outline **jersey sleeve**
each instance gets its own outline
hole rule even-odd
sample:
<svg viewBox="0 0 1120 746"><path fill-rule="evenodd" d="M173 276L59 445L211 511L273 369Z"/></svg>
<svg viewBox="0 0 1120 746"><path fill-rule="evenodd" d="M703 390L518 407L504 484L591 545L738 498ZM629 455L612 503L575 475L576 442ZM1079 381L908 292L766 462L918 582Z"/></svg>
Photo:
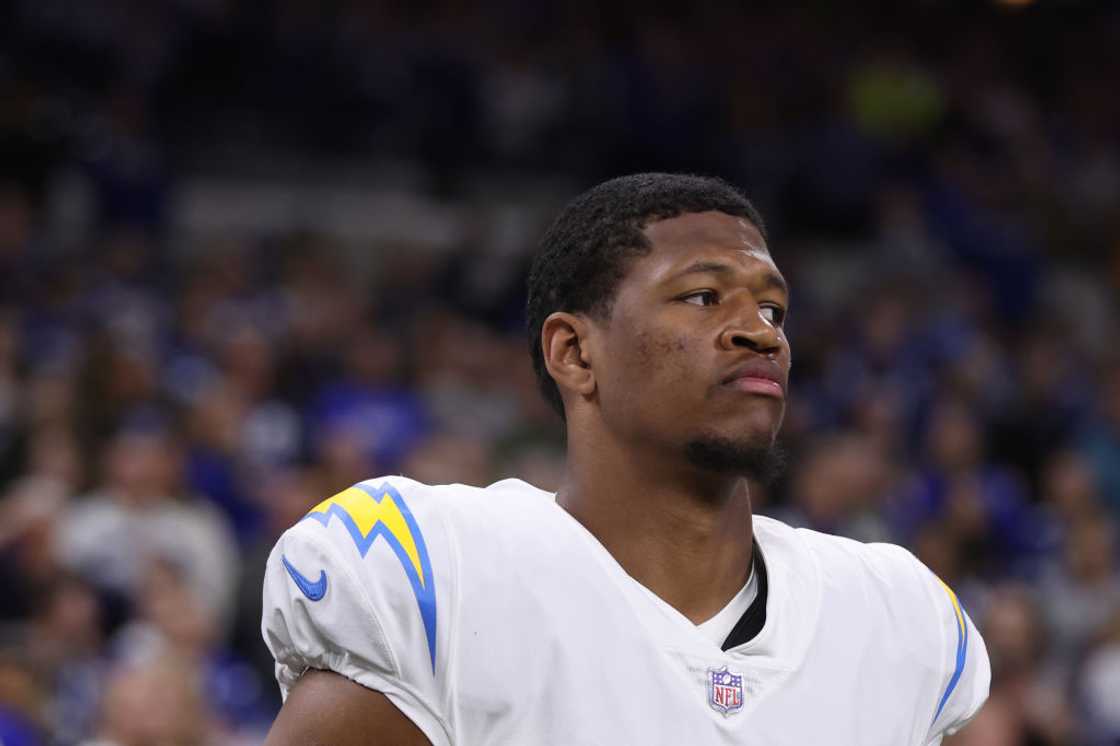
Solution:
<svg viewBox="0 0 1120 746"><path fill-rule="evenodd" d="M268 560L263 591L262 634L276 662L276 676L284 698L302 674L309 668L333 671L361 685L384 694L438 746L452 742L446 712L446 654L438 645L447 612L442 608L439 584L447 585L445 536L437 515L425 501L426 486L398 477L362 482L322 502L280 537Z"/></svg>
<svg viewBox="0 0 1120 746"><path fill-rule="evenodd" d="M988 697L991 677L990 663L984 641L953 590L929 570L922 566L937 613L943 644L944 674L929 733L929 743L938 744L944 736L951 735L966 725L975 715Z"/></svg>
<svg viewBox="0 0 1120 746"><path fill-rule="evenodd" d="M988 697L991 674L987 651L983 640L954 591L905 548L887 544L867 545L880 559L893 567L890 576L900 584L898 598L922 611L914 617L914 649L924 665L936 673L932 680L933 685L927 693L927 711L917 716L927 718L928 730L924 743L932 745L940 744L943 737L955 733L972 719ZM918 595L904 591L907 588L918 590Z"/></svg>

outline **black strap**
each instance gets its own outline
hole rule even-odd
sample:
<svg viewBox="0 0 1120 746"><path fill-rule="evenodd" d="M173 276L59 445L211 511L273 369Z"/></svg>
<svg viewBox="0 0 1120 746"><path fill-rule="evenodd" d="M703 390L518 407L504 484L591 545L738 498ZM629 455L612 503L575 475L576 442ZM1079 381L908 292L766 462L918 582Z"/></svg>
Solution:
<svg viewBox="0 0 1120 746"><path fill-rule="evenodd" d="M750 641L762 630L766 620L766 611L768 591L768 583L765 563L757 543L753 544L753 556L754 568L758 575L758 590L755 598L731 631L721 647L725 651Z"/></svg>

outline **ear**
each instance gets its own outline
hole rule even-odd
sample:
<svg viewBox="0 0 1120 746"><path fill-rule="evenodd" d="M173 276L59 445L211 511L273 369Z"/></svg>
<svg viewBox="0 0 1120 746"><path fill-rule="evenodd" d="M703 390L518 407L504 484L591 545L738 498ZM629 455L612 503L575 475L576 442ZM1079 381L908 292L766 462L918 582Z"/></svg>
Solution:
<svg viewBox="0 0 1120 746"><path fill-rule="evenodd" d="M542 351L545 366L562 393L569 392L585 397L594 394L596 383L588 340L590 325L584 317L565 312L554 312L547 317L542 325L541 337Z"/></svg>

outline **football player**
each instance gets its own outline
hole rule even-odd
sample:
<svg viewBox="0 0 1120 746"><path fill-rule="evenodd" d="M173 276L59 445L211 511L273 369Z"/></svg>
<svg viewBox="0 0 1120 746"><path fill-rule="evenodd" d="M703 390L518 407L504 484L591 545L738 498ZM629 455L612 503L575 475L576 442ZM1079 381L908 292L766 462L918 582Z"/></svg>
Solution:
<svg viewBox="0 0 1120 746"><path fill-rule="evenodd" d="M953 592L905 549L798 530L752 513L746 477L766 478L777 462L775 442L786 409L791 352L783 327L790 303L788 287L770 252L761 216L737 190L715 179L666 174L639 174L605 182L573 200L547 231L529 277L528 321L531 355L544 392L564 419L568 443L566 477L555 495L511 478L486 487L423 484L401 477L374 477L320 503L278 541L267 566L263 628L286 701L267 739L269 746L405 744L470 745L699 744L913 746L936 744L971 718L987 696L990 672L984 644Z"/></svg>

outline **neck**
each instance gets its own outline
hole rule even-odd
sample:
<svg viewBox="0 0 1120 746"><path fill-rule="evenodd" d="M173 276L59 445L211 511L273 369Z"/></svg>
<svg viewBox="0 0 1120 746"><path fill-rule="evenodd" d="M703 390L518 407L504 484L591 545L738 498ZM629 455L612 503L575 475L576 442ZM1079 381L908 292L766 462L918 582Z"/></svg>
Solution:
<svg viewBox="0 0 1120 746"><path fill-rule="evenodd" d="M609 440L569 431L568 469L557 499L559 504L581 523L602 543L628 574L695 623L706 621L723 608L748 580L751 566L753 530L749 494L745 478L704 472L683 462L683 454L669 459L664 452L645 451Z"/></svg>

